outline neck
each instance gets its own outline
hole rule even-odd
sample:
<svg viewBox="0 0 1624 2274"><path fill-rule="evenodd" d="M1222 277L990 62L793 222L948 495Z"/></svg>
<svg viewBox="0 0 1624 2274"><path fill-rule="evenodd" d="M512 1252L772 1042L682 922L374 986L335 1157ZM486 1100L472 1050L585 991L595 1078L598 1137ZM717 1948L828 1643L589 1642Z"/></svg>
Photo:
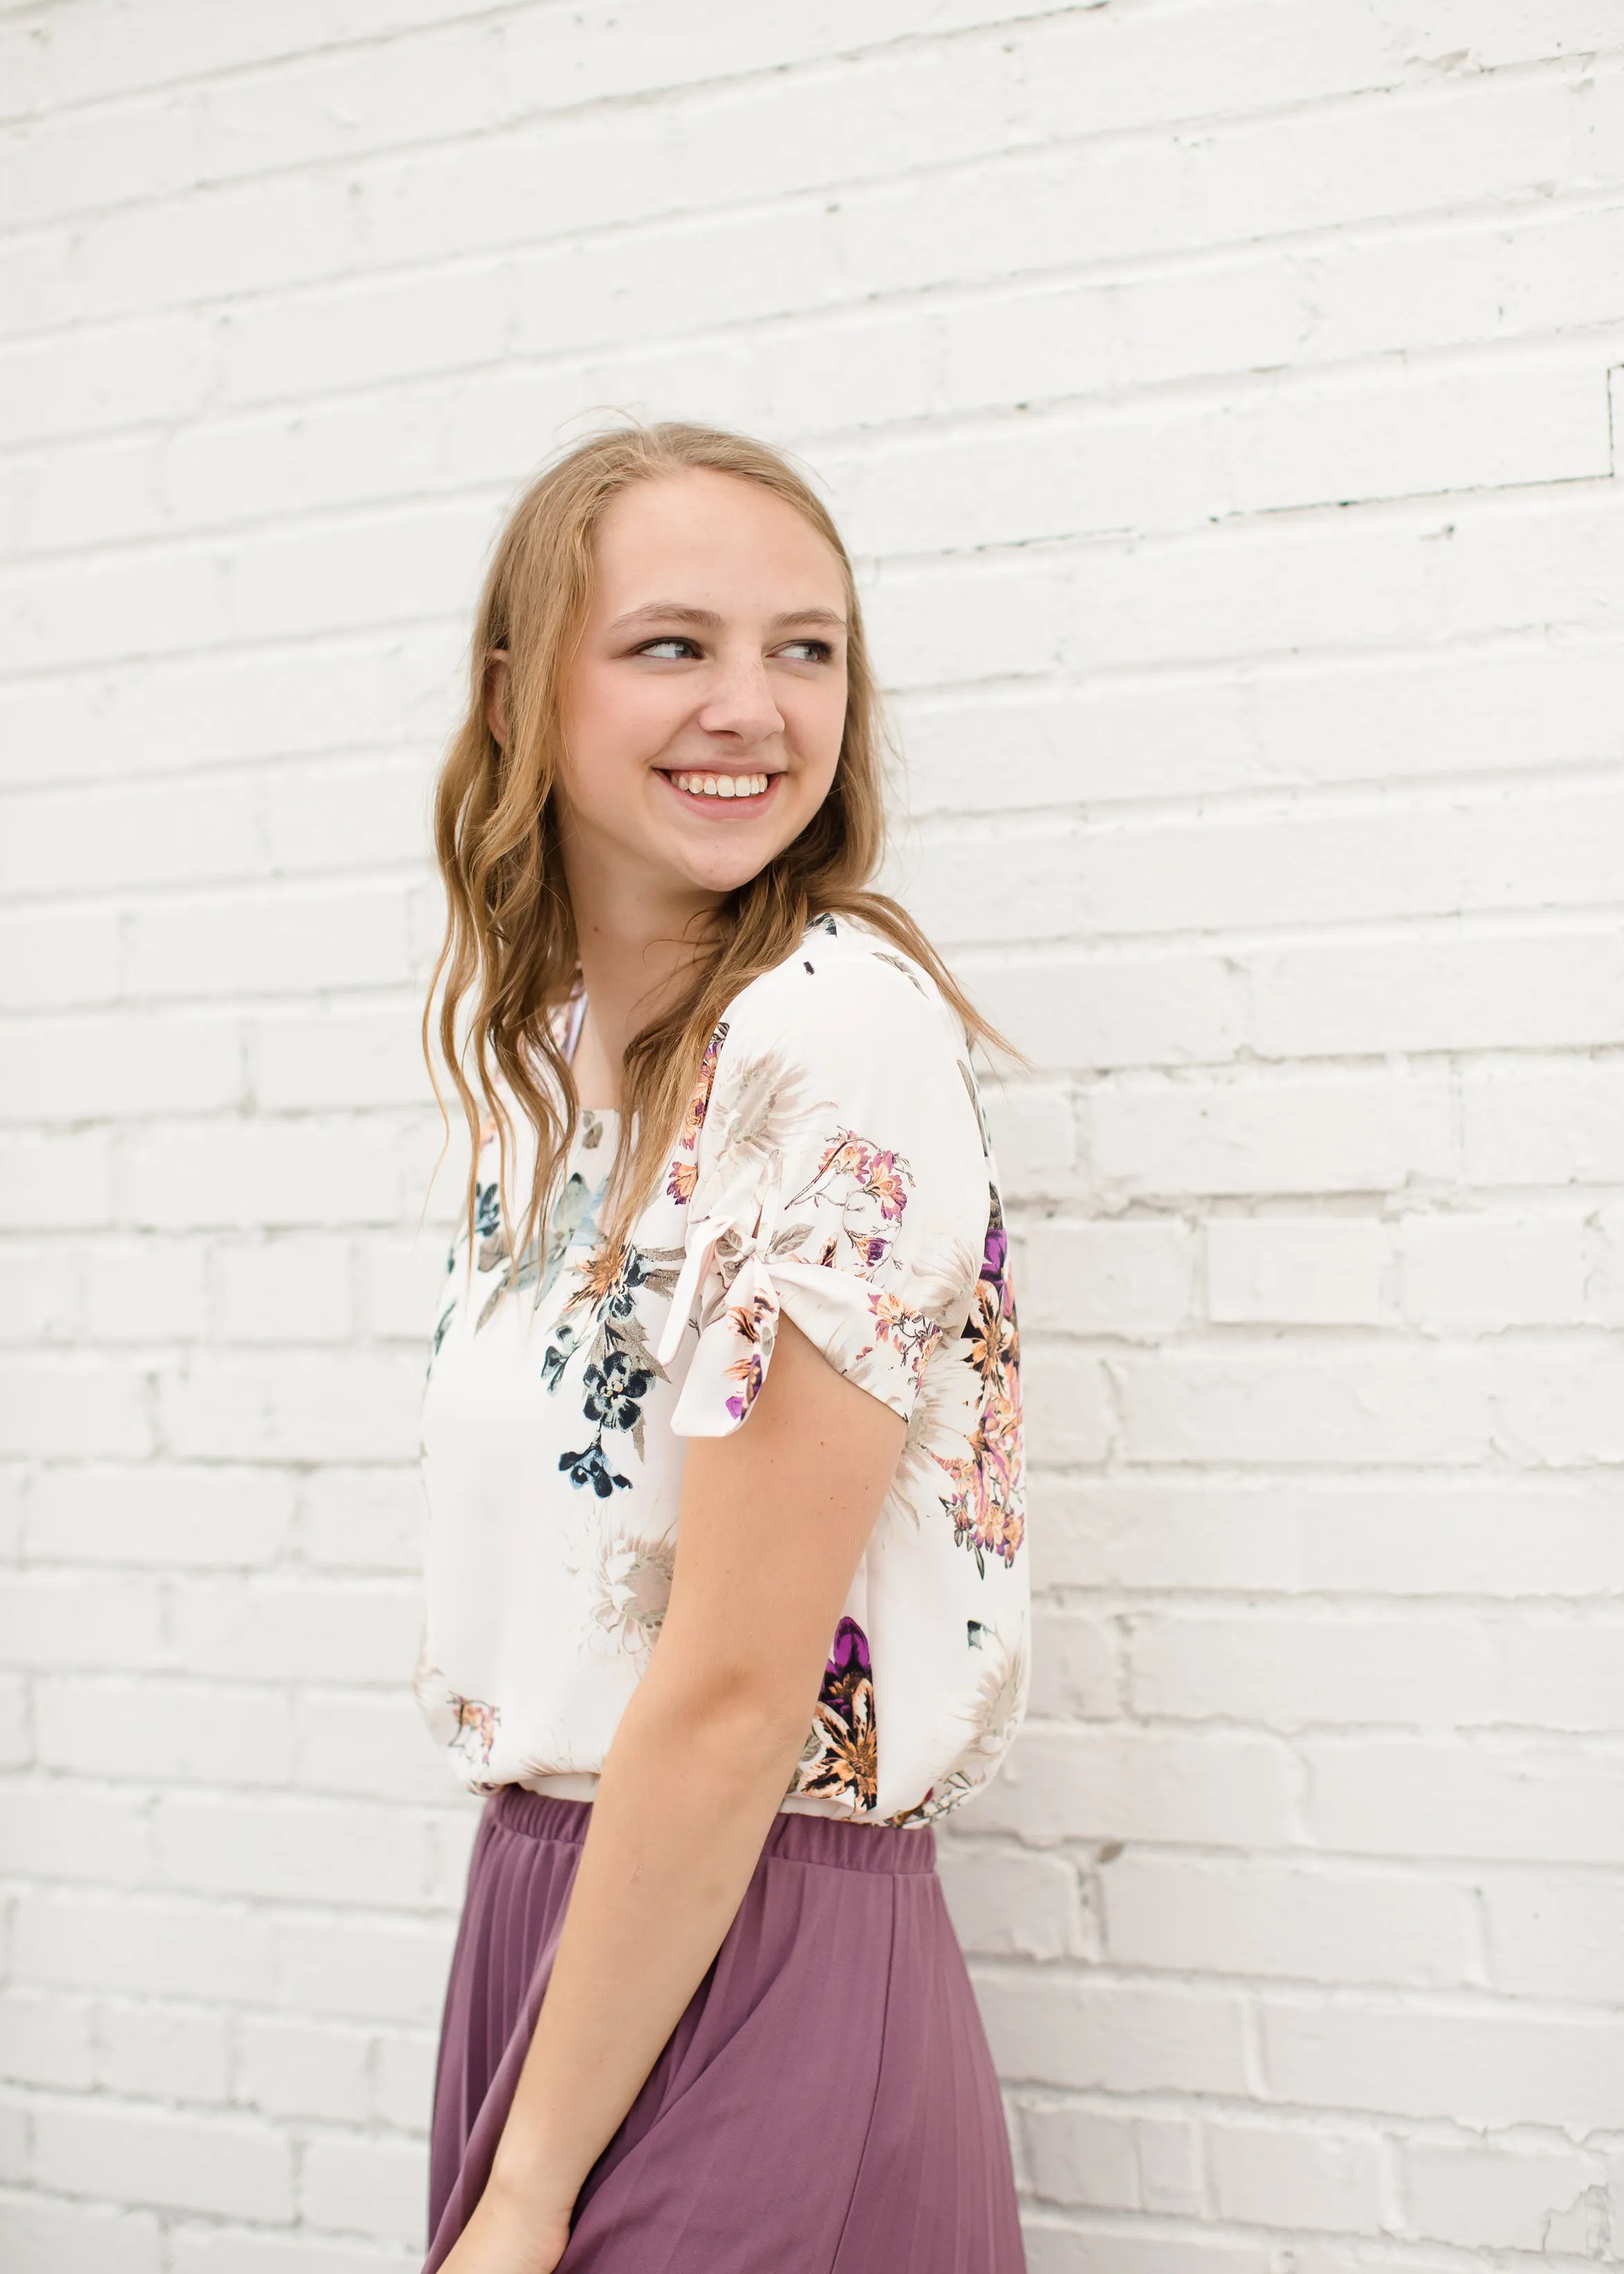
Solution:
<svg viewBox="0 0 1624 2274"><path fill-rule="evenodd" d="M720 894L658 886L651 881L612 871L566 848L565 863L589 1012L576 1051L577 1085L583 1103L617 1108L624 1052L632 1037L674 998L701 950L705 919L719 903Z"/></svg>

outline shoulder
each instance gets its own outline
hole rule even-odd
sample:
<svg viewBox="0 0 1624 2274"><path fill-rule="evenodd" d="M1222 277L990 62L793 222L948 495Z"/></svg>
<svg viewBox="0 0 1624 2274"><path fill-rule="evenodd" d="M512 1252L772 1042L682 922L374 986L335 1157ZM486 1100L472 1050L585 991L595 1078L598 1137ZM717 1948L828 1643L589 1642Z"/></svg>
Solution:
<svg viewBox="0 0 1624 2274"><path fill-rule="evenodd" d="M748 983L727 1005L723 1057L735 1063L765 1047L816 1056L833 1049L848 1063L854 1060L953 1062L967 1054L963 1025L929 972L882 935L846 917L823 916L810 923L789 956Z"/></svg>
<svg viewBox="0 0 1624 2274"><path fill-rule="evenodd" d="M718 1028L699 1146L699 1181L708 1195L770 1176L802 1200L814 1189L853 1222L863 1212L855 1187L899 1218L906 1199L910 1241L939 1216L954 1239L987 1216L990 1156L962 1022L929 974L880 937L844 922L810 925L793 954L741 990Z"/></svg>

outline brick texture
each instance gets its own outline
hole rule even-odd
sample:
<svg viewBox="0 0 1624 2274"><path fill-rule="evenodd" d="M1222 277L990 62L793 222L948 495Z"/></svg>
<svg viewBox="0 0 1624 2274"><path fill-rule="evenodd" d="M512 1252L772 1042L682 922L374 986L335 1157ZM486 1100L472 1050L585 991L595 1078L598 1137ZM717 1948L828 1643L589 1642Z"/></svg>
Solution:
<svg viewBox="0 0 1624 2274"><path fill-rule="evenodd" d="M1494 2268L1624 2261L1624 18L1603 0L868 0L792 10L727 0L7 0L0 8L0 2263L19 2274L408 2274L417 2265L432 2036L473 1817L415 1724L416 1403L457 1162L424 1199L440 1135L413 1031L438 923L425 820L482 559L505 502L545 454L607 406L747 425L816 467L855 549L904 755L892 878L1029 1060L992 1099L1018 1243L1032 1423L1038 1655L1031 1721L1004 1779L943 1837L944 1872L1005 2080L1035 2274ZM315 1740L338 1728L350 1771L335 1790Z"/></svg>

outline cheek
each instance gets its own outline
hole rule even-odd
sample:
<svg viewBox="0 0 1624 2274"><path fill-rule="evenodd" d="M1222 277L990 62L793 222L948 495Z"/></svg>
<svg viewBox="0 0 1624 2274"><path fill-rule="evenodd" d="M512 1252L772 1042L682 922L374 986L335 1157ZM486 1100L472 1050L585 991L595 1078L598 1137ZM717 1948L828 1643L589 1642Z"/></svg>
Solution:
<svg viewBox="0 0 1624 2274"><path fill-rule="evenodd" d="M786 721L806 764L833 774L844 734L846 709L846 692L844 679L838 682L797 686Z"/></svg>
<svg viewBox="0 0 1624 2274"><path fill-rule="evenodd" d="M661 749L684 713L688 699L677 681L596 670L581 668L571 684L566 714L566 744L576 766L599 772L620 765L641 766Z"/></svg>

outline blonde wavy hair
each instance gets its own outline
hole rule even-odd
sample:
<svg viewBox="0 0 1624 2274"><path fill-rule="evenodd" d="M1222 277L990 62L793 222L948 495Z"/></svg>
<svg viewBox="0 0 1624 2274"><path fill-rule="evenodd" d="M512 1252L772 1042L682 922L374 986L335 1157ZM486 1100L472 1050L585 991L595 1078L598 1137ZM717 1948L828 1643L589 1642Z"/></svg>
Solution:
<svg viewBox="0 0 1624 2274"><path fill-rule="evenodd" d="M613 428L570 448L524 492L502 530L480 596L471 643L468 711L445 756L433 802L433 839L447 898L447 926L423 1010L422 1043L449 1145L451 1126L430 1044L433 1035L465 1111L472 1152L465 1201L470 1239L477 1212L477 1155L487 1111L499 1130L499 1193L505 1227L510 1123L492 1071L495 1067L536 1132L536 1171L513 1254L528 1249L574 1139L581 1111L558 1017L581 984L577 940L560 853L558 802L564 684L590 610L595 530L610 501L630 486L700 468L755 482L799 511L836 553L846 593L848 697L843 740L830 794L800 835L751 879L723 897L680 993L631 1040L624 1057L619 1143L611 1177L610 1241L620 1244L656 1186L697 1078L704 1049L729 1001L753 978L785 960L811 919L826 912L867 922L929 970L975 1042L1017 1055L974 1009L905 909L868 885L884 853L883 746L878 700L849 560L826 507L791 463L762 441L700 425L669 423ZM487 723L492 651L508 657L506 749Z"/></svg>

